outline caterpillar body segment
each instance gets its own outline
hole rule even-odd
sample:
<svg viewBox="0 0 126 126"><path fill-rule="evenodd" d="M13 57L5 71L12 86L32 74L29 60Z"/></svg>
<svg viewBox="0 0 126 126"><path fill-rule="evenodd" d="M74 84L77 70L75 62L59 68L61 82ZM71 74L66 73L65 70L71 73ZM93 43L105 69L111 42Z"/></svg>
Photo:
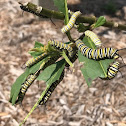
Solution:
<svg viewBox="0 0 126 126"><path fill-rule="evenodd" d="M71 58L73 55L73 48L68 44L66 44L62 42L52 40L48 42L50 43L49 44L53 46L57 49L59 50L63 50L63 49L68 51L68 54Z"/></svg>
<svg viewBox="0 0 126 126"><path fill-rule="evenodd" d="M47 91L46 89L46 92L44 96L39 103L39 105L43 105L46 104L46 103L50 97L52 93L60 82L63 80L64 76L64 71L63 71L59 79L60 80L57 80L54 82L52 84L48 89Z"/></svg>
<svg viewBox="0 0 126 126"><path fill-rule="evenodd" d="M93 32L89 30L85 31L85 36L89 37L94 43L97 47L100 47L102 43L101 42L97 35Z"/></svg>
<svg viewBox="0 0 126 126"><path fill-rule="evenodd" d="M83 55L88 58L90 59L99 60L107 58L110 59L114 59L112 58L116 59L119 58L118 50L110 47L106 48L97 49L93 49L88 47L79 39L75 42L78 49L79 49L82 54Z"/></svg>
<svg viewBox="0 0 126 126"><path fill-rule="evenodd" d="M67 25L64 26L61 30L62 33L66 33L67 32L73 28L76 20L78 17L79 15L80 17L81 13L80 11L75 11L77 12L73 13Z"/></svg>

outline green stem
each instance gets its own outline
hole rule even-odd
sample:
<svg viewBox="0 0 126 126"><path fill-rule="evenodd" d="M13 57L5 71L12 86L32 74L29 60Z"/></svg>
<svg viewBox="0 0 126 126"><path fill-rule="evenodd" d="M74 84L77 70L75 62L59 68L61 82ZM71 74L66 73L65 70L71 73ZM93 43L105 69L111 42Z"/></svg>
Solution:
<svg viewBox="0 0 126 126"><path fill-rule="evenodd" d="M68 11L67 4L67 0L63 0L65 1L65 25L67 25L69 21ZM70 41L74 41L71 36L70 33L70 32L69 30L66 34L68 38Z"/></svg>
<svg viewBox="0 0 126 126"><path fill-rule="evenodd" d="M62 51L61 55L62 55L68 64L72 67L75 66L73 64L69 59L64 51Z"/></svg>

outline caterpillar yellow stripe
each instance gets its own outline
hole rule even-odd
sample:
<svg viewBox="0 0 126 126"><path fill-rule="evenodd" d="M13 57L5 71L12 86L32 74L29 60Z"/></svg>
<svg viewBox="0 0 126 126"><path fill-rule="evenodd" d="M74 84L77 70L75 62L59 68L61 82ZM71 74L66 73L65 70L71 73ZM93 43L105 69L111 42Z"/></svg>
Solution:
<svg viewBox="0 0 126 126"><path fill-rule="evenodd" d="M71 58L73 55L73 48L68 44L66 44L62 42L52 40L51 39L48 43L56 48L56 49L61 50L63 49L68 51L68 54Z"/></svg>
<svg viewBox="0 0 126 126"><path fill-rule="evenodd" d="M79 18L77 17L81 15L81 12L79 11L75 11L77 12L73 13L67 25L64 26L61 30L62 33L66 33L67 32L73 28L77 18Z"/></svg>
<svg viewBox="0 0 126 126"><path fill-rule="evenodd" d="M100 47L102 43L101 42L97 35L93 32L89 30L85 31L85 36L89 37L94 43L97 47Z"/></svg>
<svg viewBox="0 0 126 126"><path fill-rule="evenodd" d="M90 59L99 60L107 58L110 59L114 59L112 58L116 59L119 58L118 50L119 52L119 50L109 47L109 48L94 49L93 49L86 46L82 41L82 40L79 39L75 41L77 47L80 51L82 54L83 55L88 58Z"/></svg>

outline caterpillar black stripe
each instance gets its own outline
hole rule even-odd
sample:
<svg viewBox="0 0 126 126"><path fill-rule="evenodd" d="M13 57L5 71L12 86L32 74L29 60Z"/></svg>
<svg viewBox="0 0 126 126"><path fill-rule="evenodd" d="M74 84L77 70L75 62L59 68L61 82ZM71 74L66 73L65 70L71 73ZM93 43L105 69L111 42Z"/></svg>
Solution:
<svg viewBox="0 0 126 126"><path fill-rule="evenodd" d="M68 44L66 44L62 42L51 40L50 39L49 44L53 46L57 49L58 49L62 50L63 49L68 51L68 54L71 58L73 55L73 48Z"/></svg>
<svg viewBox="0 0 126 126"><path fill-rule="evenodd" d="M79 39L75 42L77 47L84 56L90 59L98 60L107 58L110 59L114 59L112 58L116 59L119 58L118 50L119 52L119 50L109 47L109 48L94 49L88 47Z"/></svg>
<svg viewBox="0 0 126 126"><path fill-rule="evenodd" d="M46 92L44 96L39 103L39 105L43 105L46 104L46 103L50 97L52 93L59 83L63 80L64 76L64 71L63 71L59 79L60 80L57 80L53 83L52 84L48 89L47 91L46 89Z"/></svg>

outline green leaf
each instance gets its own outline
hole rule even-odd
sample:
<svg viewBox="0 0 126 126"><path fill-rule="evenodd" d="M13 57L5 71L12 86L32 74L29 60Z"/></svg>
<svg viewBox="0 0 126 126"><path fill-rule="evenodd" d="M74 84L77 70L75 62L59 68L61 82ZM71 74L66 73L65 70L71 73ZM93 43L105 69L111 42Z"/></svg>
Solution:
<svg viewBox="0 0 126 126"><path fill-rule="evenodd" d="M58 8L58 10L64 13L65 16L65 4L64 0L52 0L54 1L54 5Z"/></svg>
<svg viewBox="0 0 126 126"><path fill-rule="evenodd" d="M103 25L106 21L105 17L104 16L100 16L97 20L98 21L94 24L93 25L93 29Z"/></svg>
<svg viewBox="0 0 126 126"><path fill-rule="evenodd" d="M38 48L42 46L43 47L45 46L41 43L36 41L35 44L34 48Z"/></svg>
<svg viewBox="0 0 126 126"><path fill-rule="evenodd" d="M35 58L43 53L41 52L37 52L29 51L28 53L33 57Z"/></svg>
<svg viewBox="0 0 126 126"><path fill-rule="evenodd" d="M55 64L57 64L56 68L53 72L50 79L47 80L46 85L50 85L57 80L59 80L60 77L62 72L63 72L66 62L64 59L59 61Z"/></svg>
<svg viewBox="0 0 126 126"><path fill-rule="evenodd" d="M82 73L89 87L91 85L92 81L98 77L105 78L106 78L107 74L107 70L110 64L111 63L115 60L111 59L108 59L96 61L97 60L89 59L87 58L80 53L80 50L78 53L79 62L84 62L84 67L81 68ZM89 38L85 37L84 36L84 40L83 40L85 44L89 47L94 49L95 48L96 48L94 44Z"/></svg>
<svg viewBox="0 0 126 126"><path fill-rule="evenodd" d="M42 54L41 47L43 47L45 46L41 43L36 41L33 49L35 50L33 52L33 50L28 52L29 54L35 58L36 57Z"/></svg>
<svg viewBox="0 0 126 126"><path fill-rule="evenodd" d="M61 60L57 62L56 63L51 65L44 70L38 77L37 80L44 80L45 81L47 85L54 82L59 79L62 72L66 63L67 62L63 59L64 60Z"/></svg>

